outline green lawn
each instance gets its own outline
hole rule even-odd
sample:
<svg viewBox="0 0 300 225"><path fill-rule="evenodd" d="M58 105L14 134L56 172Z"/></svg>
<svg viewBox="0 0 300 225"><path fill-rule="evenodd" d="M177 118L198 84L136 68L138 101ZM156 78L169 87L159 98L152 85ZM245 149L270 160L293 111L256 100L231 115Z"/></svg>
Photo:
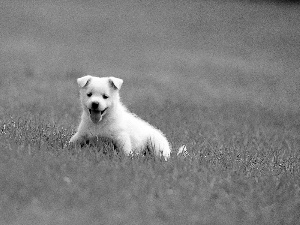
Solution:
<svg viewBox="0 0 300 225"><path fill-rule="evenodd" d="M34 1L9 0L1 2L0 15L1 44L0 49L0 223L6 225L58 224L212 224L300 224L300 66L300 6L259 1L167 1ZM130 110L159 128L166 134L174 149L171 159L166 162L150 155L129 157L114 152L111 144L104 141L101 146L87 146L81 149L72 148L68 143L79 121L80 111L76 78L86 74L121 77L124 81L120 96ZM177 156L176 151L184 143L187 147L190 156Z"/></svg>

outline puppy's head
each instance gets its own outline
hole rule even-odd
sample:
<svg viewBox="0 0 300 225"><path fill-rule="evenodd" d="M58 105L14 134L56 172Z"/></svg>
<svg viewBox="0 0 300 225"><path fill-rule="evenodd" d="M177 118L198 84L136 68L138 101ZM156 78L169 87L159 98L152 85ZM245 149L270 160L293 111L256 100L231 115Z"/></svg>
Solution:
<svg viewBox="0 0 300 225"><path fill-rule="evenodd" d="M116 102L119 101L119 91L122 85L123 80L118 78L112 77L103 77L101 78L88 75L77 79L77 82L80 88L80 96L83 109L89 115L92 122L96 124L101 121L103 117Z"/></svg>

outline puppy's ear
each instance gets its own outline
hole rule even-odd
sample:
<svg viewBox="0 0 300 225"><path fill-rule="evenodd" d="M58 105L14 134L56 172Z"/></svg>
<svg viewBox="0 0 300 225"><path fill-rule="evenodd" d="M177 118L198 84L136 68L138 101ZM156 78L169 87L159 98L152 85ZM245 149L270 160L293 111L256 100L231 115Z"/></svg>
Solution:
<svg viewBox="0 0 300 225"><path fill-rule="evenodd" d="M88 75L84 76L80 78L77 79L77 82L80 88L82 88L86 86L87 86L90 81L92 77L91 75Z"/></svg>
<svg viewBox="0 0 300 225"><path fill-rule="evenodd" d="M123 80L119 78L111 77L109 77L109 82L114 89L116 89L120 90L121 87L123 83Z"/></svg>

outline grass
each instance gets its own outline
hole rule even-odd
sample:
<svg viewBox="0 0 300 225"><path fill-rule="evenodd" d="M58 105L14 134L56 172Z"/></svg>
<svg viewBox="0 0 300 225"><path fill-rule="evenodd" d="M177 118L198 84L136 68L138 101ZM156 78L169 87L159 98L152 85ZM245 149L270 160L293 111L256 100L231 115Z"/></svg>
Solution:
<svg viewBox="0 0 300 225"><path fill-rule="evenodd" d="M0 13L2 35L0 79L0 224L18 225L35 224L230 224L300 224L300 192L299 83L299 8L297 4L239 1L125 1L119 2L97 1L65 1L61 3L53 1L4 1ZM170 160L166 162L150 155L126 157L121 153L117 154L110 143L103 139L100 146L87 146L76 149L67 143L75 131L80 115L76 78L84 74L115 76L125 79L120 95L129 109L159 128L166 134L174 149ZM177 156L176 151L184 143L187 147L190 156Z"/></svg>
<svg viewBox="0 0 300 225"><path fill-rule="evenodd" d="M96 147L88 147L81 149L74 149L67 144L72 134L71 130L31 117L7 118L1 122L1 224L156 224L296 224L299 220L299 190L299 141L294 132L280 128L269 129L264 126L246 126L242 128L223 126L227 131L205 127L199 128L200 135L198 139L191 137L188 143L190 156L184 157L173 155L168 162L149 156L137 156L129 158L121 154L108 155L102 153L103 149ZM192 140L196 142L193 147ZM110 146L105 144L103 148Z"/></svg>

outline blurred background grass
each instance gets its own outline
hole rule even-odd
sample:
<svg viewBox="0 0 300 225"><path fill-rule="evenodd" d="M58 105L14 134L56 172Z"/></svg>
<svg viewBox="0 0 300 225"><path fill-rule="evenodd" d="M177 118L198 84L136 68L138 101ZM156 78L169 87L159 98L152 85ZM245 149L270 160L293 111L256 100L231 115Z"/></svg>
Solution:
<svg viewBox="0 0 300 225"><path fill-rule="evenodd" d="M282 4L266 1L121 1L2 1L0 10L1 30L0 58L1 62L1 96L2 113L20 103L35 105L39 102L47 106L62 100L67 109L73 106L76 97L75 78L87 74L122 77L125 81L122 96L129 105L148 99L155 104L161 104L167 99L176 103L184 102L189 105L204 105L221 104L225 101L238 101L259 105L269 109L298 111L300 103L299 88L300 77L299 62L300 49L299 4Z"/></svg>

